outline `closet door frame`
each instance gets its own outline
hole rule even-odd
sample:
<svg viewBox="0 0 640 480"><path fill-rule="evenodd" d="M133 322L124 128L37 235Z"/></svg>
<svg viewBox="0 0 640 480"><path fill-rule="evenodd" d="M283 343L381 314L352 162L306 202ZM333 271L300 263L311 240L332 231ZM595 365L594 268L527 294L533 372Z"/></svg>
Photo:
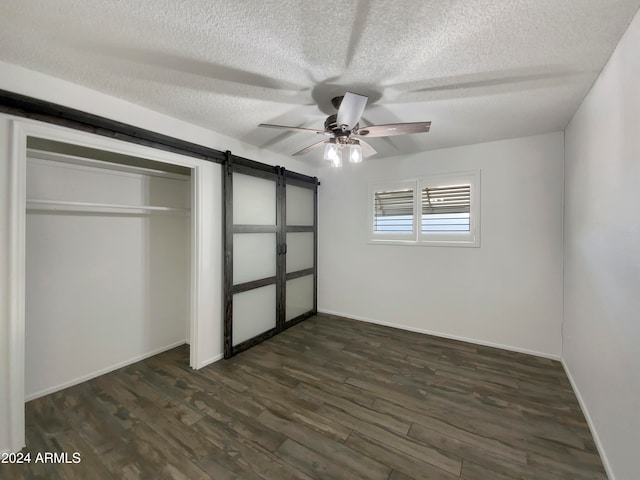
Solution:
<svg viewBox="0 0 640 480"><path fill-rule="evenodd" d="M312 177L287 170L279 166L271 166L233 155L227 150L223 173L224 247L224 358L229 358L256 345L317 313L317 190L319 183L317 177ZM275 327L233 346L233 295L245 291L234 286L233 243L234 233L241 233L234 224L233 213L233 173L237 173L276 181L276 260L276 271L275 282L257 280L253 282L256 286L276 285L276 320ZM286 185L293 185L313 190L313 225L309 227L291 227L291 232L312 232L314 236L313 249L313 267L299 272L286 273L286 235L289 230L286 224ZM313 274L313 309L285 322L286 296L286 280Z"/></svg>
<svg viewBox="0 0 640 480"><path fill-rule="evenodd" d="M148 147L120 141L41 122L8 116L11 127L9 163L10 179L9 204L9 286L8 299L9 321L9 399L8 406L10 422L8 426L12 451L19 451L25 444L25 321L26 237L26 182L27 138L34 137L115 152L120 154L137 156L168 164L180 165L191 169L192 192L191 197L191 250L190 271L191 287L190 310L190 366L195 369L201 367L198 355L198 327L206 322L213 310L206 299L210 296L204 290L202 264L201 259L205 257L214 230L208 224L202 206L206 194L205 185L212 180L205 173L201 162L193 158Z"/></svg>

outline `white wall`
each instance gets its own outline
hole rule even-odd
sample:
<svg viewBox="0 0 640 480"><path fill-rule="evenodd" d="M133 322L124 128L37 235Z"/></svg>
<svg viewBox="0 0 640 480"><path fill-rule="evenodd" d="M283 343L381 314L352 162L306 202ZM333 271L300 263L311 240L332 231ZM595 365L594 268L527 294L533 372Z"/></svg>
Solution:
<svg viewBox="0 0 640 480"><path fill-rule="evenodd" d="M310 175L317 175L316 168L310 164L262 150L201 127L187 123L131 103L58 79L0 61L0 88L64 105L220 150L230 149L233 153L266 163L282 165L289 169ZM222 351L222 257L220 227L221 223L221 170L219 165L199 161L204 184L212 187L203 193L203 220L204 236L211 239L210 248L205 252L201 262L203 275L200 279L201 285L212 293L211 297L201 299L199 310L204 315L209 315L211 322L198 331L198 364L203 364L221 357ZM8 197L11 187L8 166L10 142L10 116L0 114L0 451L10 448L10 420L8 412L9 384L9 347L11 340L8 329L10 314L7 300L11 285L9 266L8 241L11 234Z"/></svg>
<svg viewBox="0 0 640 480"><path fill-rule="evenodd" d="M89 203L81 208L28 203L26 226L26 337L25 394L27 400L55 391L188 341L190 302L189 282L190 276L190 177L162 176L118 171L31 158L27 163L27 199L71 201ZM177 209L171 212L125 210L101 207L100 204L159 206Z"/></svg>
<svg viewBox="0 0 640 480"><path fill-rule="evenodd" d="M413 156L384 159L373 158L358 165L346 165L341 169L321 168L319 263L319 309L326 312L447 336L555 357L561 355L562 275L562 231L563 133L508 140L421 153ZM366 224L368 183L382 180L407 179L434 174L481 169L481 248L417 246L373 245L367 243Z"/></svg>
<svg viewBox="0 0 640 480"><path fill-rule="evenodd" d="M630 480L638 478L637 456L640 443L640 213L640 62L640 15L636 15L604 70L570 123L566 132L565 203L564 360L600 447L611 479Z"/></svg>

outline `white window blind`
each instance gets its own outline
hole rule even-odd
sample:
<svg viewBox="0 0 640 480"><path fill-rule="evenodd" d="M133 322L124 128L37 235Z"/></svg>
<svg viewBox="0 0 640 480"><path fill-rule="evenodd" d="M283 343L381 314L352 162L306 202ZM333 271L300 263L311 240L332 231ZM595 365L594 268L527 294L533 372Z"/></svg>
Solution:
<svg viewBox="0 0 640 480"><path fill-rule="evenodd" d="M405 189L378 191L374 191L374 231L388 233L405 233L413 231L414 197L414 189L407 188Z"/></svg>
<svg viewBox="0 0 640 480"><path fill-rule="evenodd" d="M468 232L470 228L471 192L471 185L455 185L453 186L429 187L422 188L421 193L421 232Z"/></svg>

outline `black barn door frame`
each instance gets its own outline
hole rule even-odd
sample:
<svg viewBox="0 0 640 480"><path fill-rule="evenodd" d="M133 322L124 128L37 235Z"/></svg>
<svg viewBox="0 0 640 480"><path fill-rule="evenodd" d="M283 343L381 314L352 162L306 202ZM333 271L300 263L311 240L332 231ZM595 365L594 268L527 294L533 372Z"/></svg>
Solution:
<svg viewBox="0 0 640 480"><path fill-rule="evenodd" d="M289 171L279 166L271 166L233 155L226 151L223 180L224 217L224 358L229 358L259 343L312 316L317 314L317 191L319 183L317 178ZM276 181L276 228L270 227L243 225L234 225L233 212L233 172ZM276 233L276 276L233 285L233 233ZM256 288L276 284L276 326L234 346L233 341L233 295ZM313 190L314 208L313 226L286 226L286 185L293 185ZM286 255L287 251L286 238L287 232L313 232L314 237L313 248L313 268L286 274ZM286 281L313 274L313 309L285 322L286 294Z"/></svg>

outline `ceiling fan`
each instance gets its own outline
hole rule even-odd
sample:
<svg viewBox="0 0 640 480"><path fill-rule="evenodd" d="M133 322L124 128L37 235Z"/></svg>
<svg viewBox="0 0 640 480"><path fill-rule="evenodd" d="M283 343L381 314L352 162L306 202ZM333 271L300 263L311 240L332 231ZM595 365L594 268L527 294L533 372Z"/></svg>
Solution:
<svg viewBox="0 0 640 480"><path fill-rule="evenodd" d="M302 155L324 145L324 159L330 161L333 166L339 167L342 163L342 152L347 146L349 151L349 162L354 163L360 163L364 157L368 157L377 153L375 149L363 139L370 138L429 132L431 122L418 122L377 125L361 127L359 122L367 103L369 97L351 92L346 92L344 96L334 97L331 104L338 110L336 114L330 115L325 121L323 130L260 123L260 127L274 128L300 132L311 133L328 137L293 154L293 156Z"/></svg>

